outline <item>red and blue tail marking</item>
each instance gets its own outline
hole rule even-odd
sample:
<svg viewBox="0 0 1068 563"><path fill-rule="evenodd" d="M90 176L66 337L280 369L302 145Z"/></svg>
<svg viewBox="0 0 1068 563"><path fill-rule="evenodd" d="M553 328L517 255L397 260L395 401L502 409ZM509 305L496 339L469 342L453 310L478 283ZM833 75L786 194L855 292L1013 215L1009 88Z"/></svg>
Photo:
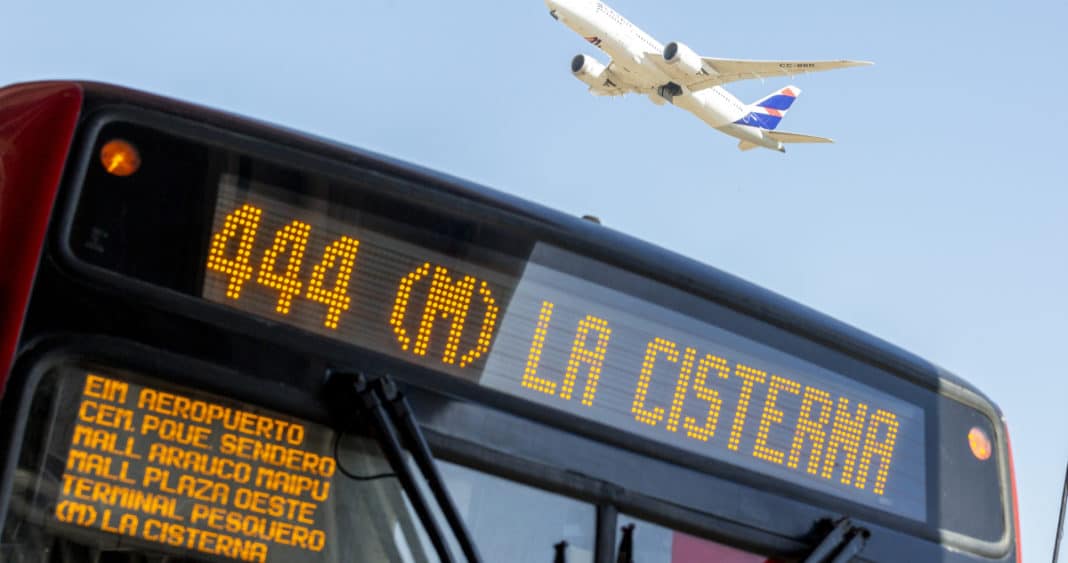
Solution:
<svg viewBox="0 0 1068 563"><path fill-rule="evenodd" d="M800 93L800 89L795 86L788 86L765 97L749 106L750 113L735 122L736 124L750 126L773 131L779 124Z"/></svg>

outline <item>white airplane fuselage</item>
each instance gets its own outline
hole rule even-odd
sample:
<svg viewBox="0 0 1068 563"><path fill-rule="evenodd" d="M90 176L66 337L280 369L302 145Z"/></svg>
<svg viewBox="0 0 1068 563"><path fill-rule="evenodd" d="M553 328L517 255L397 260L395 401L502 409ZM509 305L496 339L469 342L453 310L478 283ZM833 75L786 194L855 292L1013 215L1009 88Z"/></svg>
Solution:
<svg viewBox="0 0 1068 563"><path fill-rule="evenodd" d="M612 71L626 77L628 83L650 90L649 98L658 105L668 102L693 114L713 128L744 141L775 150L783 150L782 143L765 135L761 129L734 123L749 113L746 105L720 85L692 92L677 83L681 81L647 59L646 53L663 53L664 46L604 3L597 0L545 0L551 15L592 44L612 57Z"/></svg>

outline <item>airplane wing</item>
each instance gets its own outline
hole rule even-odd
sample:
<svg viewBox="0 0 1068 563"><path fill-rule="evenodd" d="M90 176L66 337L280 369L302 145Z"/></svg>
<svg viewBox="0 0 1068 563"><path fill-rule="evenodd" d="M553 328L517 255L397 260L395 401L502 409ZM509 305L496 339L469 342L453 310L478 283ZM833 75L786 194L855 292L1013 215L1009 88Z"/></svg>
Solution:
<svg viewBox="0 0 1068 563"><path fill-rule="evenodd" d="M832 61L779 61L706 58L702 58L705 69L701 75L695 76L688 82L684 84L691 92L741 80L797 75L851 67L872 65L872 62L844 60ZM653 58L658 66L666 69L668 64L661 54L647 52L646 56Z"/></svg>
<svg viewBox="0 0 1068 563"><path fill-rule="evenodd" d="M694 91L736 81L750 79L797 75L844 68L873 65L867 61L852 61L848 60L828 61L773 61L702 58L703 63L716 72L707 77L695 77L694 83L685 85L690 89Z"/></svg>
<svg viewBox="0 0 1068 563"><path fill-rule="evenodd" d="M626 79L618 72L614 70L615 62L610 62L602 75L603 81L600 85L591 85L589 89L592 94L599 96L619 96L631 93L636 93L641 91L639 88L627 83Z"/></svg>

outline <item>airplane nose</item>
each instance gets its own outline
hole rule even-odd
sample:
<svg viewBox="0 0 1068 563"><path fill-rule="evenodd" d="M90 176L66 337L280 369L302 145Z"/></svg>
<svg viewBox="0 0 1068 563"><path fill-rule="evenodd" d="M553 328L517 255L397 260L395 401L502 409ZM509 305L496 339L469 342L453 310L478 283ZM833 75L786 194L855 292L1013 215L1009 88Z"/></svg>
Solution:
<svg viewBox="0 0 1068 563"><path fill-rule="evenodd" d="M554 19L561 20L569 19L570 16L578 12L585 3L585 0L546 0L546 4L550 10L550 14Z"/></svg>

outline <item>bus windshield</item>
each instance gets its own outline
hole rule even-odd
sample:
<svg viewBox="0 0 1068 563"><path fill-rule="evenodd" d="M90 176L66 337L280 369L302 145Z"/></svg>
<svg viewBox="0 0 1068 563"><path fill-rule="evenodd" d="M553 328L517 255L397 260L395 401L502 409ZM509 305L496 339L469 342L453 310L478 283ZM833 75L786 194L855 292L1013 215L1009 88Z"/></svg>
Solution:
<svg viewBox="0 0 1068 563"><path fill-rule="evenodd" d="M3 533L4 561L38 561L55 552L61 561L93 560L92 553L139 554L184 555L190 559L287 562L308 561L437 561L437 557L402 487L373 438L337 433L324 426L152 378L73 365L51 369L40 382L27 414L39 424L28 430ZM460 494L463 516L485 542L494 560L522 544L519 560L546 561L555 543L567 541L571 561L592 560L593 506L516 484L452 464L440 464L453 494ZM537 511L517 518L513 506L518 502Z"/></svg>

